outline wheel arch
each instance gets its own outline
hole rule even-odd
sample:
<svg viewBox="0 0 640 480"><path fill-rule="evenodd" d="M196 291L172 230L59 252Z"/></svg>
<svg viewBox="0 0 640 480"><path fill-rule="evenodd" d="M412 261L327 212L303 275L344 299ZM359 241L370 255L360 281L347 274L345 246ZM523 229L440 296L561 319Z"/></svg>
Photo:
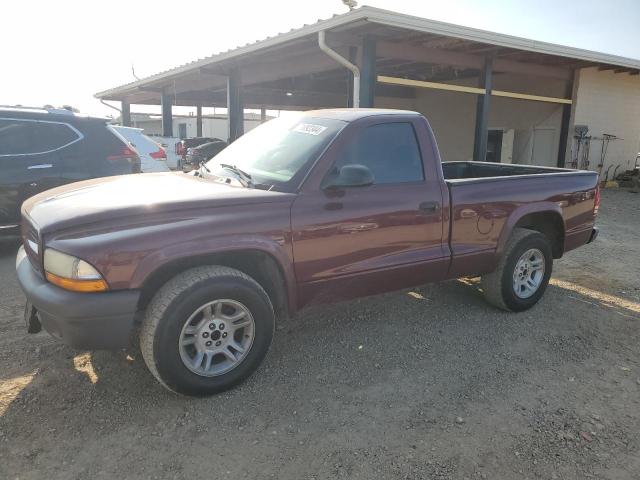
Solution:
<svg viewBox="0 0 640 480"><path fill-rule="evenodd" d="M546 202L544 204L540 204L533 206L526 206L513 212L506 222L498 242L496 254L500 255L504 252L504 248L510 236L515 228L525 228L539 232L548 238L554 258L561 258L564 252L565 234L565 224L560 207L556 203Z"/></svg>
<svg viewBox="0 0 640 480"><path fill-rule="evenodd" d="M159 288L176 275L189 269L205 265L220 265L236 269L248 275L261 285L267 293L277 314L287 316L295 307L295 291L292 287L291 280L287 278L287 272L279 260L270 252L257 248L242 248L240 249L227 250L191 255L187 255L167 260L147 275L140 284L141 295L138 305L139 310L145 309Z"/></svg>

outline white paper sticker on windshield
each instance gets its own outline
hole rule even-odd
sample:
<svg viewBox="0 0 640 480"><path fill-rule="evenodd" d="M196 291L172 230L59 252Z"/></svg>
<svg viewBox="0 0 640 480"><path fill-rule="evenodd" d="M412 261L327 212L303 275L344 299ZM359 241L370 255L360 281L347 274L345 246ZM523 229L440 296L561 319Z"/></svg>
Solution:
<svg viewBox="0 0 640 480"><path fill-rule="evenodd" d="M327 127L319 125L309 124L304 124L304 123L296 126L293 130L300 133L304 133L313 135L317 136L327 129Z"/></svg>

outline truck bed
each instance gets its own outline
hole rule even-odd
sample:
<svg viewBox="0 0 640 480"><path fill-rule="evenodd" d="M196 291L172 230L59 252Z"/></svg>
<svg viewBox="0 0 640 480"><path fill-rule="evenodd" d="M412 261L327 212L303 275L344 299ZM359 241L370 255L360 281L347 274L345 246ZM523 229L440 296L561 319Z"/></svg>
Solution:
<svg viewBox="0 0 640 480"><path fill-rule="evenodd" d="M491 271L495 266L494 252L505 240L505 232L510 232L516 225L508 223L510 218L524 218L524 227L527 220L541 211L556 219L566 237L563 245L555 252L556 256L586 243L591 233L595 218L593 211L598 176L595 172L546 167L479 162L443 162L442 167L445 180L449 190L451 217L449 237L452 257L451 272L452 277L467 275L470 269L482 273Z"/></svg>
<svg viewBox="0 0 640 480"><path fill-rule="evenodd" d="M484 162L464 161L454 161L452 162L443 162L442 166L444 178L448 181L465 180L473 180L487 178L530 175L569 173L574 174L579 173L578 171L569 169L550 167Z"/></svg>

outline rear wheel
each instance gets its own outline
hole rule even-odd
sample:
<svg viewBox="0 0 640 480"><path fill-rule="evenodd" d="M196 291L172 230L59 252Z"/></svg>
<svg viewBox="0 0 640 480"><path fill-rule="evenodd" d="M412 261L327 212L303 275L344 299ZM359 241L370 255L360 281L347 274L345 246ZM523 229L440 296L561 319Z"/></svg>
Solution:
<svg viewBox="0 0 640 480"><path fill-rule="evenodd" d="M219 266L209 266L191 269L176 276L160 289L149 304L140 333L140 342L142 354L150 371L167 388L178 393L189 395L209 395L226 390L240 383L255 371L265 356L272 340L275 322L273 308L268 296L262 287L246 274L231 268Z"/></svg>
<svg viewBox="0 0 640 480"><path fill-rule="evenodd" d="M493 272L482 277L482 285L485 297L489 303L504 310L517 312L529 309L539 301L547 287L552 270L553 262L552 252L547 237L538 232L522 228L516 228L512 234L498 263L497 269Z"/></svg>

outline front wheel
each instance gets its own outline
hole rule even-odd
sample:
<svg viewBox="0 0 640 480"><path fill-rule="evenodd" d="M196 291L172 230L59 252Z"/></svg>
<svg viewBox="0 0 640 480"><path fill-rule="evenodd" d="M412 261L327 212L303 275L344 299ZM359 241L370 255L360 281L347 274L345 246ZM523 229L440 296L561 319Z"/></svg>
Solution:
<svg viewBox="0 0 640 480"><path fill-rule="evenodd" d="M267 353L273 337L275 321L272 303L264 290L254 279L239 271L225 266L207 266L192 269L179 274L164 285L157 293L149 304L140 332L140 344L143 357L150 371L164 386L175 392L188 395L208 395L224 391L240 383L256 370Z"/></svg>
<svg viewBox="0 0 640 480"><path fill-rule="evenodd" d="M504 310L517 312L529 309L539 301L547 287L552 272L553 260L552 251L546 236L538 232L522 228L516 228L512 234L498 263L498 268L493 272L482 277L482 287L487 301L493 305Z"/></svg>

